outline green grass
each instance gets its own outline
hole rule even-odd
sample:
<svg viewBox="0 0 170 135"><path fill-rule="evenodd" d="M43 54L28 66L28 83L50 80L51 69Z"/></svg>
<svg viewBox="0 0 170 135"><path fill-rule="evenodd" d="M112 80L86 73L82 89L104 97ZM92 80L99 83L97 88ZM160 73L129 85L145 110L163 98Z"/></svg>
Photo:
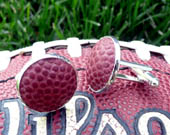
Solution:
<svg viewBox="0 0 170 135"><path fill-rule="evenodd" d="M142 40L145 42L157 45L163 45L170 44L170 0L140 0L136 1L132 0L104 0L106 1L93 0L36 0L29 1L23 0L18 1L16 0L0 0L0 50L9 49L11 50L19 48L30 45L36 41L50 41L58 39L64 39L68 37L78 37L82 39L89 38L99 38L106 35L112 35L116 37L120 40L128 41L135 40Z"/></svg>

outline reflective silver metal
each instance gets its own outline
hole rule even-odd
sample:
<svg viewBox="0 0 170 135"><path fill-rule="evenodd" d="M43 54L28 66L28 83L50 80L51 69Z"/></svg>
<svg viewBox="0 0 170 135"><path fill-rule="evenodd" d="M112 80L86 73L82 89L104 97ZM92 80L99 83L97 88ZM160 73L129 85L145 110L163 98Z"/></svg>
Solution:
<svg viewBox="0 0 170 135"><path fill-rule="evenodd" d="M115 47L115 57L116 55L115 60L115 66L112 72L112 74L110 78L110 81L108 82L114 82L114 79L117 78L123 79L131 81L142 82L140 83L147 82L149 85L154 86L158 86L159 84L159 80L149 72L153 70L152 67L147 66L142 64L134 63L125 61L121 61L120 58L121 54L120 56L120 46L118 40L117 41L114 37L110 37L114 43ZM120 64L121 65L131 68L134 73L135 73L137 77L135 77L127 75L122 74L118 74L119 68Z"/></svg>

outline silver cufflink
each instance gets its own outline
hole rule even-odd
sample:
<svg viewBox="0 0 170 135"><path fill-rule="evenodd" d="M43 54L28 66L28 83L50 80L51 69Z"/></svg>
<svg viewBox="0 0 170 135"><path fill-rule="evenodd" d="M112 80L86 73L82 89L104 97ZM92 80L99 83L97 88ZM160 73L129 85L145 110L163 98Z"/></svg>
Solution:
<svg viewBox="0 0 170 135"><path fill-rule="evenodd" d="M25 65L16 78L17 82L17 89L19 97L27 107L31 109L34 112L48 113L59 109L65 105L72 97L77 87L77 74L72 64L68 59L64 57L59 55L45 54L45 49L43 53L43 50L39 51L35 49L33 52L31 60L27 63Z"/></svg>
<svg viewBox="0 0 170 135"><path fill-rule="evenodd" d="M95 92L99 92L103 91L109 87L114 81L117 78L124 79L126 80L140 82L140 83L147 82L149 85L154 86L158 86L159 82L157 78L153 76L153 75L149 72L153 70L151 67L144 65L120 60L121 55L119 42L113 37L107 36L102 38L101 38L93 47L87 63L87 76L86 76L90 89ZM119 74L120 66L121 65L129 68L133 71L132 72L136 74L136 77L134 76L127 75L123 74Z"/></svg>

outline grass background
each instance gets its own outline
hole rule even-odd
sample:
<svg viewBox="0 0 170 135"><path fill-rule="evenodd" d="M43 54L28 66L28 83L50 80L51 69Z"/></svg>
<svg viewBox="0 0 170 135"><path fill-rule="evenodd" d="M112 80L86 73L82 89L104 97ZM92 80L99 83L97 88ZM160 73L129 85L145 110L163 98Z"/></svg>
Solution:
<svg viewBox="0 0 170 135"><path fill-rule="evenodd" d="M7 49L12 50L26 46L30 45L36 41L50 41L58 39L64 39L68 37L79 37L80 39L93 38L99 38L106 35L113 35L120 40L128 41L135 40L141 40L147 43L158 45L170 45L170 0L107 0L103 1L95 0L29 0L0 0L0 50L4 50Z"/></svg>

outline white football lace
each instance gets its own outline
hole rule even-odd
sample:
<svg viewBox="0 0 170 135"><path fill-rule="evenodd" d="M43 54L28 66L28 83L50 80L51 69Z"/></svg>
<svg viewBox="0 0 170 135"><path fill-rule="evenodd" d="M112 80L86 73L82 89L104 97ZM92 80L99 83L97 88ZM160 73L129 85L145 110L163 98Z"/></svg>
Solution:
<svg viewBox="0 0 170 135"><path fill-rule="evenodd" d="M167 62L168 63L170 64L170 46L166 45L160 46L160 47L149 44L147 44L141 41L130 41L132 42L119 41L120 46L124 48L127 48L135 50L139 58L140 58L143 60L149 60L151 55L150 52L158 53L162 55L164 55L163 56ZM69 38L66 40L60 40L52 41L44 43L45 42L38 42L42 46L38 45L40 46L42 51L43 50L54 47L57 48L67 48L69 54L70 52L71 56L80 56L81 54L79 45L83 47L89 44L94 44L100 40L94 39L89 39L79 40L78 38L72 37L74 38ZM28 52L32 53L35 47L34 46L30 46L28 47L27 47L12 51L0 51L0 63L1 63L0 67L0 71L1 71L5 70L8 66L12 57L16 56L22 53L28 53ZM72 45L76 44L77 46L75 47ZM76 47L78 49L75 51ZM34 44L38 43L36 42ZM74 54L78 53L77 54L77 55ZM71 49L70 47L71 45ZM72 49L73 48L75 49Z"/></svg>
<svg viewBox="0 0 170 135"><path fill-rule="evenodd" d="M66 40L60 40L52 41L44 43L43 41L39 42L35 42L33 46L31 46L27 47L12 51L0 51L0 64L1 62L0 68L0 72L6 69L8 66L12 57L14 57L20 54L27 53L37 52L37 48L41 47L41 50L43 50L54 47L58 49L63 48L67 48L69 53L74 56L80 56L81 54L80 50L82 49L78 46L85 47L91 45L89 44L94 44L98 42L100 40L94 39L88 39L80 40L77 38L73 37ZM122 48L126 48L135 50L139 58L140 58L143 60L149 60L151 55L150 52L158 53L162 55L169 64L170 64L170 46L166 45L161 46L159 47L149 44L147 44L141 41L130 41L132 42L119 41L119 43ZM4 83L10 80L12 80L16 78L14 77L9 77L8 79L4 80L0 80L0 83ZM158 69L153 69L154 71L159 72L163 74L170 75L170 73L165 72L161 71ZM81 71L86 69L80 67L80 68L77 69L77 71ZM120 68L120 70L125 70L129 67L123 67L125 68ZM76 44L77 45L76 48L72 45ZM38 47L35 47L36 44L38 44ZM74 53L76 52L77 54ZM71 49L68 49L69 48ZM75 51L72 51L73 50Z"/></svg>

